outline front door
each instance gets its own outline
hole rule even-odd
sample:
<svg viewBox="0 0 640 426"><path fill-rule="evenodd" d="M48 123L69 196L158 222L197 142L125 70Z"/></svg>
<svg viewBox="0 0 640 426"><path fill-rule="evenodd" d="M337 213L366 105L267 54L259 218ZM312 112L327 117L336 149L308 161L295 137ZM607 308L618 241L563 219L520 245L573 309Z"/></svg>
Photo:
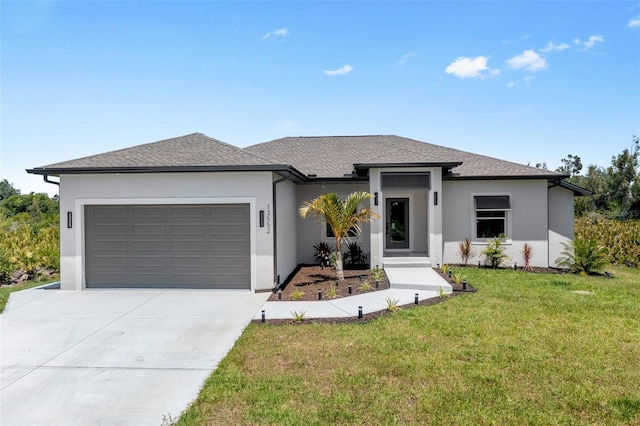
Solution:
<svg viewBox="0 0 640 426"><path fill-rule="evenodd" d="M386 249L409 249L409 198L386 198L385 220L386 232Z"/></svg>

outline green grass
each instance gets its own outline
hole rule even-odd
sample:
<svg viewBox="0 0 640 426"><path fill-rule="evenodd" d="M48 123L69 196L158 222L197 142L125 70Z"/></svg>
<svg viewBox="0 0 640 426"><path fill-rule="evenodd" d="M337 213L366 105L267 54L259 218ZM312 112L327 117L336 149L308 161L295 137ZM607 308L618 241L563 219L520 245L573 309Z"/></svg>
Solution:
<svg viewBox="0 0 640 426"><path fill-rule="evenodd" d="M54 277L46 280L40 281L26 281L22 283L14 285L8 286L0 286L0 313L4 312L4 310L9 299L11 293L18 291L23 290L45 284L51 282L57 281L60 278Z"/></svg>
<svg viewBox="0 0 640 426"><path fill-rule="evenodd" d="M478 291L431 306L405 309L366 324L250 325L204 386L194 404L179 418L178 425L226 424L345 425L443 424L478 425L640 425L640 271L613 267L616 278L532 274L524 272L456 268ZM570 290L591 290L593 295L574 294Z"/></svg>

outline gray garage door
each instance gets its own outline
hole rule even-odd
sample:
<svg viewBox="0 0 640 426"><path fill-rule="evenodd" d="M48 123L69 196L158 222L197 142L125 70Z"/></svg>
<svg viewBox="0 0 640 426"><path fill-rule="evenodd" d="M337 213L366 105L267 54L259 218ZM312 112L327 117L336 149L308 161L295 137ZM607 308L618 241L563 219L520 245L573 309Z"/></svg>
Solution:
<svg viewBox="0 0 640 426"><path fill-rule="evenodd" d="M195 288L250 289L250 251L249 204L221 205L85 205L86 287L91 288Z"/></svg>

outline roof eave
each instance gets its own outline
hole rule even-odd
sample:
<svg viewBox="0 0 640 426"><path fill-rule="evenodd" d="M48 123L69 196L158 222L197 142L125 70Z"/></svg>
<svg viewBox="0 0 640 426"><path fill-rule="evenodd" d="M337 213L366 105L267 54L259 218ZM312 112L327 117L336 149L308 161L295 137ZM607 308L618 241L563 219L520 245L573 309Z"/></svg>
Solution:
<svg viewBox="0 0 640 426"><path fill-rule="evenodd" d="M557 185L573 192L574 196L591 196L595 193L587 189L571 183L563 180L558 182L557 181Z"/></svg>
<svg viewBox="0 0 640 426"><path fill-rule="evenodd" d="M536 180L534 179L554 181L563 179L566 176L557 174L551 175L484 175L462 176L450 174L451 175L444 175L443 180L511 180Z"/></svg>
<svg viewBox="0 0 640 426"><path fill-rule="evenodd" d="M275 164L271 165L239 165L235 166L231 165L221 166L152 166L130 167L80 167L40 168L26 169L27 172L31 174L51 176L86 174L121 174L156 173L185 173L208 172L255 172L260 171L288 173L298 179L305 180L306 176L294 167L289 165Z"/></svg>
<svg viewBox="0 0 640 426"><path fill-rule="evenodd" d="M419 162L415 163L359 163L353 165L357 169L385 168L394 168L417 167L432 167L453 168L462 165L462 162Z"/></svg>

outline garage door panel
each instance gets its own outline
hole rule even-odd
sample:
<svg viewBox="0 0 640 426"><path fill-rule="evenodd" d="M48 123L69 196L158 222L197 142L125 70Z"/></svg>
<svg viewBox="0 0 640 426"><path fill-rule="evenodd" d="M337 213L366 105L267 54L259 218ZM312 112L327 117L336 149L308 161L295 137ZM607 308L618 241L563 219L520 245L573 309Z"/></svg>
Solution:
<svg viewBox="0 0 640 426"><path fill-rule="evenodd" d="M162 223L156 224L152 224L147 223L143 224L131 224L131 234L134 236L138 236L143 235L141 236L152 235L164 235L166 232L166 225Z"/></svg>
<svg viewBox="0 0 640 426"><path fill-rule="evenodd" d="M105 267L127 267L127 256L120 256L112 255L110 256L95 256L93 260L93 264L96 268Z"/></svg>
<svg viewBox="0 0 640 426"><path fill-rule="evenodd" d="M169 213L172 218L180 218L184 219L189 218L195 218L204 219L206 216L206 208L202 206L182 206L178 208L169 208Z"/></svg>
<svg viewBox="0 0 640 426"><path fill-rule="evenodd" d="M108 287L106 286L115 287L124 287L127 282L127 275L123 273L95 273L94 276L94 280L97 287Z"/></svg>
<svg viewBox="0 0 640 426"><path fill-rule="evenodd" d="M205 224L173 224L170 228L171 235L177 236L184 235L205 235Z"/></svg>
<svg viewBox="0 0 640 426"><path fill-rule="evenodd" d="M92 227L92 232L97 236L107 236L122 235L126 235L127 229L125 225L117 224L112 225L102 224L97 224Z"/></svg>
<svg viewBox="0 0 640 426"><path fill-rule="evenodd" d="M93 217L98 218L115 218L119 217L122 218L126 217L126 208L122 206L102 206L104 207L93 212Z"/></svg>
<svg viewBox="0 0 640 426"><path fill-rule="evenodd" d="M132 261L131 266L138 266L145 267L143 266L164 267L166 264L166 256L132 256L131 259Z"/></svg>
<svg viewBox="0 0 640 426"><path fill-rule="evenodd" d="M94 249L108 251L123 251L127 249L127 244L125 240L103 240L99 241L93 240L92 246Z"/></svg>
<svg viewBox="0 0 640 426"><path fill-rule="evenodd" d="M85 206L86 287L120 288L124 287L147 288L215 288L250 289L250 247L249 204L236 205L195 205Z"/></svg>
<svg viewBox="0 0 640 426"><path fill-rule="evenodd" d="M189 251L204 252L206 249L206 242L203 240L196 241L192 240L181 240L177 241L171 241L170 244L172 251Z"/></svg>
<svg viewBox="0 0 640 426"><path fill-rule="evenodd" d="M167 243L165 239L159 240L137 240L131 241L131 251L165 251L167 247Z"/></svg>
<svg viewBox="0 0 640 426"><path fill-rule="evenodd" d="M207 266L207 261L205 256L201 256L177 257L173 256L170 261L172 267L198 267L203 268Z"/></svg>
<svg viewBox="0 0 640 426"><path fill-rule="evenodd" d="M144 284L153 285L156 287L165 286L167 283L167 277L164 273L154 272L141 273L132 273L130 276L130 280L132 284Z"/></svg>
<svg viewBox="0 0 640 426"><path fill-rule="evenodd" d="M149 219L154 218L166 218L166 210L164 207L146 206L140 206L138 207L134 206L130 208L132 218L133 217Z"/></svg>

